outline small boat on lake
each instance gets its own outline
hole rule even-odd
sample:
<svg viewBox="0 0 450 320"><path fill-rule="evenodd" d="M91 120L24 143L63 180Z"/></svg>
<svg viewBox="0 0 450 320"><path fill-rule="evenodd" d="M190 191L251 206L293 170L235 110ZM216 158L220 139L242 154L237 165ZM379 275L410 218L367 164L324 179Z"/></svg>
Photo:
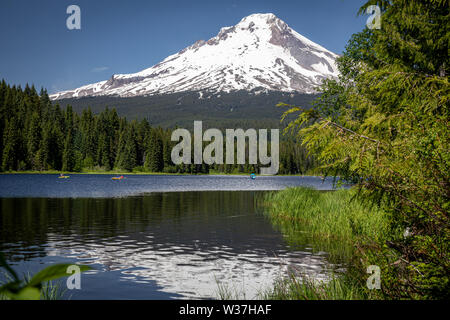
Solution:
<svg viewBox="0 0 450 320"><path fill-rule="evenodd" d="M118 177L112 177L112 180L122 180L125 178L122 176Z"/></svg>
<svg viewBox="0 0 450 320"><path fill-rule="evenodd" d="M71 176L66 176L62 174L59 174L61 175L57 178L62 179L66 179L70 177Z"/></svg>

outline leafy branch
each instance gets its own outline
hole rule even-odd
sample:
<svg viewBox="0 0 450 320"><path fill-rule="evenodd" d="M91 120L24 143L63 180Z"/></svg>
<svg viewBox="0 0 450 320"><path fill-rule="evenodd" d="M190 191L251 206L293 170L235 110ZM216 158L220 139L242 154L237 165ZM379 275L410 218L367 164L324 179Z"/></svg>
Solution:
<svg viewBox="0 0 450 320"><path fill-rule="evenodd" d="M12 281L9 282L0 287L0 295L4 295L11 300L39 300L42 296L43 284L49 281L68 276L67 269L74 264L58 264L47 267L37 273L28 281L20 280L15 271L8 264L2 253L0 253L0 267L2 267L12 276ZM86 265L78 265L80 272L84 272L93 269Z"/></svg>

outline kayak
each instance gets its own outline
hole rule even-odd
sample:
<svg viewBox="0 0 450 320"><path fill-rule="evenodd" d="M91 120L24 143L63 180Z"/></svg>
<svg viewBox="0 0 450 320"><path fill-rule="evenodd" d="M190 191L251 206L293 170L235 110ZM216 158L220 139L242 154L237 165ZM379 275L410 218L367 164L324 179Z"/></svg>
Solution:
<svg viewBox="0 0 450 320"><path fill-rule="evenodd" d="M62 179L66 179L70 177L71 176L59 176L58 178Z"/></svg>
<svg viewBox="0 0 450 320"><path fill-rule="evenodd" d="M121 180L125 178L122 176L120 177L112 177L112 180Z"/></svg>

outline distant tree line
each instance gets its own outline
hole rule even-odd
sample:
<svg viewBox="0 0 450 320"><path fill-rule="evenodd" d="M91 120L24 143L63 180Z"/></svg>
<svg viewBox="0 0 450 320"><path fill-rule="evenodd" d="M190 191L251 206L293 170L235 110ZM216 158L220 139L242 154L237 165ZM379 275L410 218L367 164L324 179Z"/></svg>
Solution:
<svg viewBox="0 0 450 320"><path fill-rule="evenodd" d="M204 164L174 165L171 160L171 150L178 142L171 142L172 129L164 129L160 127L151 127L147 119L127 121L126 117L119 117L115 109L106 108L98 114L94 114L89 107L79 114L74 111L70 105L62 109L57 103L53 104L44 88L38 94L34 86L27 86L23 89L19 86L10 86L3 80L0 85L0 167L1 171L23 171L27 170L40 171L55 170L68 172L121 170L132 172L199 173L219 172L228 173L244 173L259 172L259 165L210 165ZM295 174L308 172L315 168L315 162L294 139L284 138L280 145L280 174Z"/></svg>

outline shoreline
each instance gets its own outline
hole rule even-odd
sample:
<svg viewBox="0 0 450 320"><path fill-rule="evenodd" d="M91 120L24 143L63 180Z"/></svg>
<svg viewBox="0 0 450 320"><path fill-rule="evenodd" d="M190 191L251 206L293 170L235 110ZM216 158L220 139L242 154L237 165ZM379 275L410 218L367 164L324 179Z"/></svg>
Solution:
<svg viewBox="0 0 450 320"><path fill-rule="evenodd" d="M132 172L110 171L106 172L100 171L74 172L52 171L13 171L9 172L0 172L0 176L3 175L19 175L23 174L44 175L57 175L61 174L68 175L126 175L131 176L136 175L163 176L161 175L172 176L250 176L252 173L223 173L219 172L207 173L199 173L195 174L189 173L174 173L152 172ZM310 177L325 178L321 175L305 174L288 174L266 175L262 175L256 174L256 176L263 177L272 177L279 176L290 177L288 176L297 177Z"/></svg>

